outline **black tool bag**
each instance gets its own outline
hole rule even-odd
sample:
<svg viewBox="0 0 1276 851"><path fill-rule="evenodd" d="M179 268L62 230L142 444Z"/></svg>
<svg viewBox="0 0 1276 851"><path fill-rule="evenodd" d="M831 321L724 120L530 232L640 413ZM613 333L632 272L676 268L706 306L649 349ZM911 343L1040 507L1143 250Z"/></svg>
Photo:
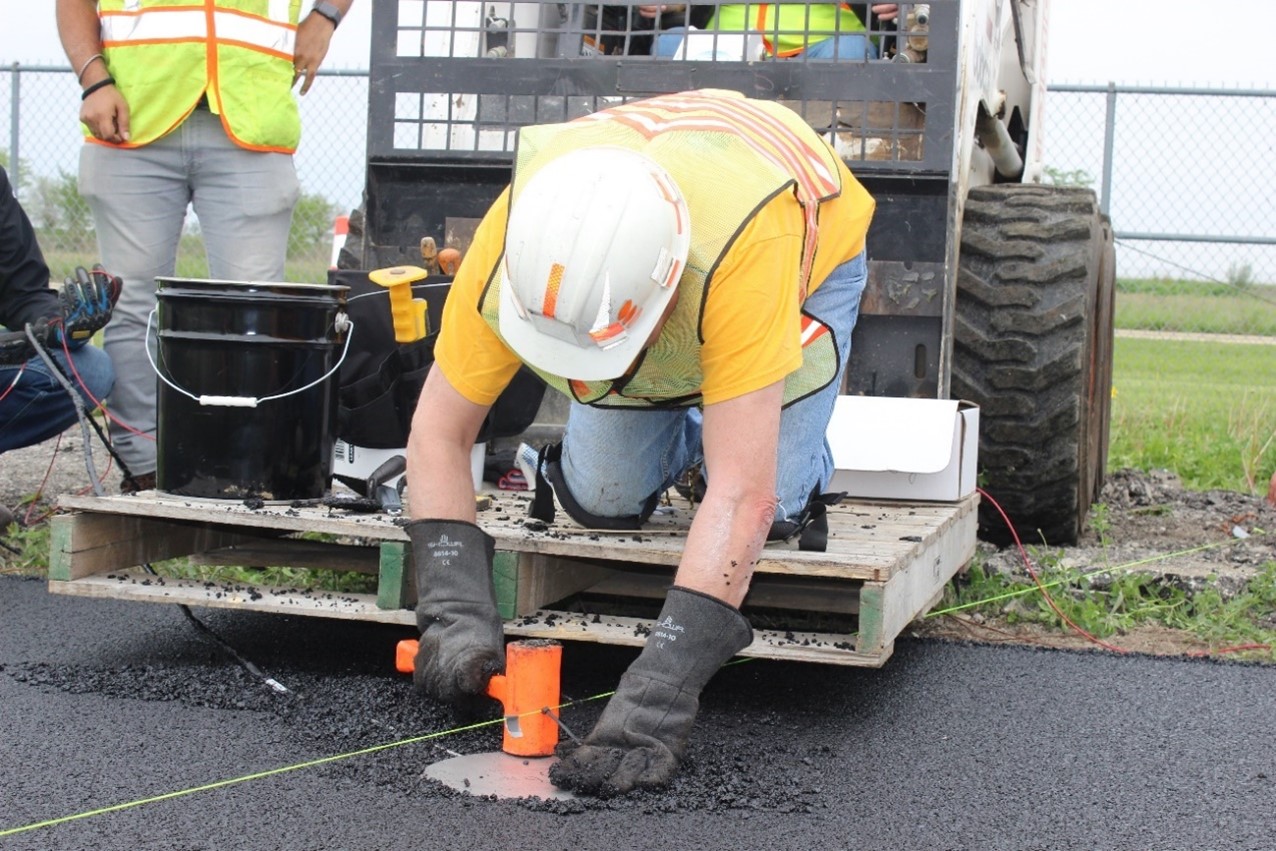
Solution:
<svg viewBox="0 0 1276 851"><path fill-rule="evenodd" d="M346 311L354 326L349 348L339 373L337 437L351 445L376 449L397 449L406 447L414 409L433 358L433 350L451 277L434 277L412 286L413 297L427 302L428 333L423 339L403 345L395 341L388 290L370 281L365 270L329 270L329 284L349 287ZM478 437L479 442L519 435L533 423L545 389L542 379L523 367L493 405Z"/></svg>

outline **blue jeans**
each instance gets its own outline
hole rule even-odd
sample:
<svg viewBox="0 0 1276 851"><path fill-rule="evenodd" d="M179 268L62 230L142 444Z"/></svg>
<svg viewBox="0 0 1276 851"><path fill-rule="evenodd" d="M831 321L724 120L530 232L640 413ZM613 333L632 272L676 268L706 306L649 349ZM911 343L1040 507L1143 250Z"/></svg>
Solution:
<svg viewBox="0 0 1276 851"><path fill-rule="evenodd" d="M291 155L257 152L238 147L226 135L218 117L205 110L196 110L181 126L167 136L138 149L118 149L85 143L80 158L79 191L92 209L102 264L125 281L122 294L104 334L105 347L119 375L111 405L114 416L126 425L111 424L112 443L134 475L155 470L156 375L146 355L146 321L156 303L156 278L174 276L178 246L190 205L198 217L212 279L283 281L292 210L301 192Z"/></svg>
<svg viewBox="0 0 1276 851"><path fill-rule="evenodd" d="M843 60L878 59L877 46L862 33L832 37L810 44L797 58L804 57L815 60ZM651 55L662 58L672 58L677 53L686 31L686 27L673 27L661 33L655 40ZM742 57L729 57L738 60Z"/></svg>
<svg viewBox="0 0 1276 851"><path fill-rule="evenodd" d="M50 372L43 359L36 355L28 361L17 383L0 402L0 453L36 444L60 434L77 421L75 405L61 384ZM59 349L49 351L83 397L86 409L90 410L110 393L115 379L110 359L103 350L92 345L87 345L71 353L75 371L69 368L65 354ZM4 393L22 368L14 366L1 366L0 371L0 393ZM79 386L76 373L85 386Z"/></svg>
<svg viewBox="0 0 1276 851"><path fill-rule="evenodd" d="M564 434L561 463L568 490L587 512L602 517L636 516L653 493L670 488L679 474L689 466L703 462L702 413L697 409L606 409L572 403ZM838 267L807 300L803 308L832 328L839 357L837 378L820 391L785 408L781 413L777 481L777 521L791 520L801 513L815 488L823 492L832 476L833 462L826 432L850 351L850 342L867 276L864 253ZM713 472L704 470L707 481Z"/></svg>

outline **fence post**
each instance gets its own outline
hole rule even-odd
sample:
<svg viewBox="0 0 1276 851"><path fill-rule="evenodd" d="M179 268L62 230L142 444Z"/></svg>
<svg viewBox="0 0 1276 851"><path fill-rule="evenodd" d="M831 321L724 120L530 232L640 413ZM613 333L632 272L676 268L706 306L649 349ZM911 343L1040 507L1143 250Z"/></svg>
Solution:
<svg viewBox="0 0 1276 851"><path fill-rule="evenodd" d="M19 139L20 115L20 82L19 63L14 62L11 67L12 80L11 85L10 132L10 157L9 170L11 174L11 183L16 197L19 193L19 187L21 183Z"/></svg>
<svg viewBox="0 0 1276 851"><path fill-rule="evenodd" d="M1116 102L1116 82L1110 81L1107 88L1104 142L1102 187L1100 201L1100 211L1105 215L1110 215L1111 189L1113 166Z"/></svg>

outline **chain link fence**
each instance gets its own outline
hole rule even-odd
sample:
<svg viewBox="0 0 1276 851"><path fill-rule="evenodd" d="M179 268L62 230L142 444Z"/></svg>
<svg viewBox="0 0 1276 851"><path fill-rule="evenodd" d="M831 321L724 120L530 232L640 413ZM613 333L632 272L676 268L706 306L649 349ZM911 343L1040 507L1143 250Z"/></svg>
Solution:
<svg viewBox="0 0 1276 851"><path fill-rule="evenodd" d="M1118 328L1157 332L1217 333L1276 338L1276 199L1271 176L1276 174L1276 92L1264 91L1108 86L1055 86L1046 111L1046 146L1051 180L1092 186L1111 216L1118 240ZM55 276L61 277L96 255L91 218L75 190L81 140L78 123L78 87L69 67L14 65L0 74L0 106L9 117L8 142L0 153L37 228ZM323 281L331 256L335 220L360 204L365 170L368 77L364 71L325 71L301 104L304 136L295 158L304 196L295 213L289 255L289 277L302 281ZM196 218L191 214L177 274L191 276L206 274Z"/></svg>
<svg viewBox="0 0 1276 851"><path fill-rule="evenodd" d="M1053 86L1048 106L1045 145L1053 179L1093 186L1116 232L1119 285L1117 312L1118 328L1164 332L1219 333L1276 337L1276 208L1272 174L1276 176L1276 149L1269 140L1276 129L1276 91L1115 86Z"/></svg>

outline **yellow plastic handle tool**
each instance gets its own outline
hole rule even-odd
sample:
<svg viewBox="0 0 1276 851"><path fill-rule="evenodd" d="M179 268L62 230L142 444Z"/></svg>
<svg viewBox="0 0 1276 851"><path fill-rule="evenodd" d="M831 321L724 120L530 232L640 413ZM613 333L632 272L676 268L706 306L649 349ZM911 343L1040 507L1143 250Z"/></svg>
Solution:
<svg viewBox="0 0 1276 851"><path fill-rule="evenodd" d="M413 298L411 284L425 279L428 273L424 268L413 266L398 266L374 270L369 273L369 280L388 289L396 343L408 343L423 339L429 332L426 300Z"/></svg>

